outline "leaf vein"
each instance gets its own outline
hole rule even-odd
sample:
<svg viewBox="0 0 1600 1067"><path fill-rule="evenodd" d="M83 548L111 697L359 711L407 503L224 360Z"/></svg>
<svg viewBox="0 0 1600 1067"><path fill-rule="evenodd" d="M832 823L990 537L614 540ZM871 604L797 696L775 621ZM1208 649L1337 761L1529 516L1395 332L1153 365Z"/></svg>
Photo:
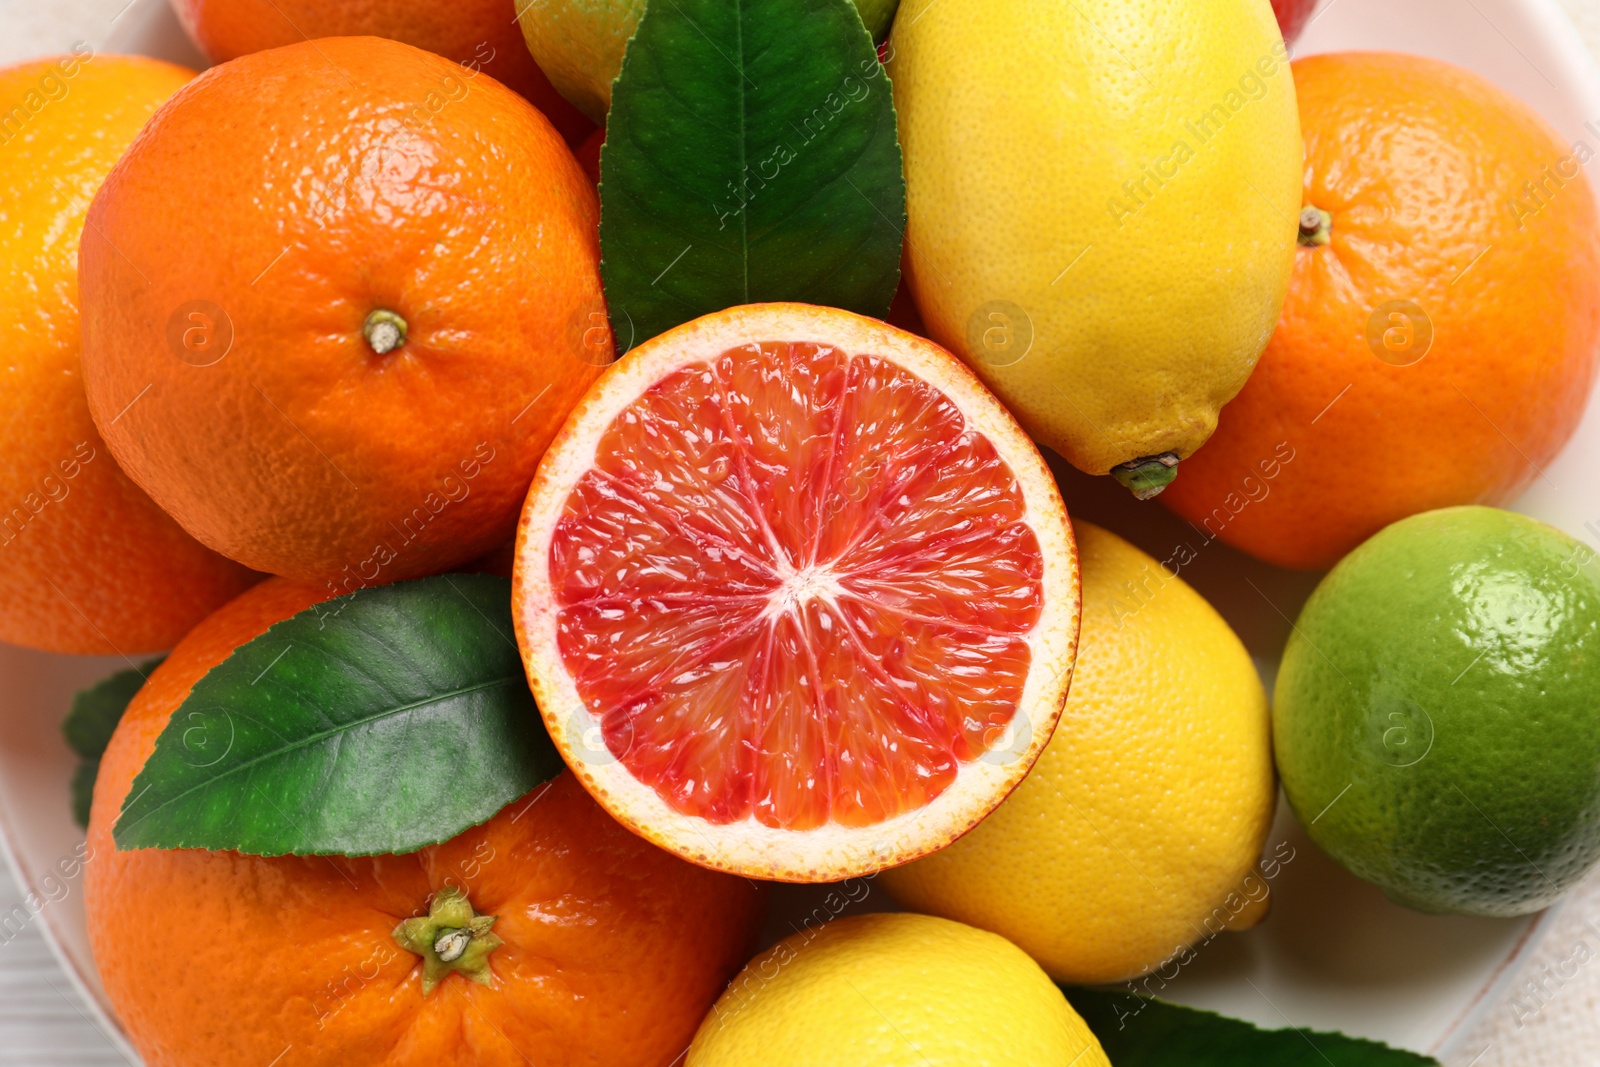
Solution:
<svg viewBox="0 0 1600 1067"><path fill-rule="evenodd" d="M443 703L457 698L525 680L519 675L494 679L459 688L396 707L386 707L373 714L350 720L335 728L320 731L278 748L259 754L200 781L151 806L140 816L125 826L124 831L130 832L153 815L186 799L196 792L212 786L237 774L251 774L258 765L313 745L330 736L343 734L351 730L391 716L405 714L430 705Z"/></svg>

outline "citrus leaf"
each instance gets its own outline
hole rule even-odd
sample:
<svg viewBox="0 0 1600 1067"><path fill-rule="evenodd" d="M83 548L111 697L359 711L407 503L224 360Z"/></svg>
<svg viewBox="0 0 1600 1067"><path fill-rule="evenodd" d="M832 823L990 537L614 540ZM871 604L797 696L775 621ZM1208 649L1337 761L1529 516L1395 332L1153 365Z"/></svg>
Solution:
<svg viewBox="0 0 1600 1067"><path fill-rule="evenodd" d="M159 735L154 752L135 780L113 832L118 849L197 848L263 855L401 853L450 839L559 773L563 765L538 716L515 643L506 578L457 574L363 590L316 606L269 628L202 677Z"/></svg>
<svg viewBox="0 0 1600 1067"><path fill-rule="evenodd" d="M87 830L92 809L94 785L97 779L101 760L95 759L80 761L74 772L69 784L69 791L73 820L80 829Z"/></svg>
<svg viewBox="0 0 1600 1067"><path fill-rule="evenodd" d="M796 301L833 306L877 316L885 315L898 283L905 190L889 81L852 0L672 0L648 5L614 87L601 165L602 276L618 344L623 349L700 315L751 302Z"/></svg>
<svg viewBox="0 0 1600 1067"><path fill-rule="evenodd" d="M1295 1029L1263 1030L1247 1022L1127 992L1064 987L1063 992L1099 1040L1109 1060L1118 1067L1408 1067L1439 1067L1436 1059L1332 1032Z"/></svg>
<svg viewBox="0 0 1600 1067"><path fill-rule="evenodd" d="M102 756L127 705L143 685L148 675L161 665L165 657L156 657L136 667L117 672L75 694L68 714L62 723L62 731L69 748L80 757L87 760L97 760Z"/></svg>
<svg viewBox="0 0 1600 1067"><path fill-rule="evenodd" d="M74 820L81 828L87 828L94 786L101 758L128 704L151 672L163 662L164 657L157 657L137 667L117 672L74 696L70 710L61 727L66 744L81 759L71 783L71 798Z"/></svg>

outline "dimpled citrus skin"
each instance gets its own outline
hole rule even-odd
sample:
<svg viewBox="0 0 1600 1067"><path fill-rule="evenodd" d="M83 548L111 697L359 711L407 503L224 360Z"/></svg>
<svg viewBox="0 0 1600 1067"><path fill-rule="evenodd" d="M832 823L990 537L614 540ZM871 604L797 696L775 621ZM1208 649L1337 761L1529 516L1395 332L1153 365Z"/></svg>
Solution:
<svg viewBox="0 0 1600 1067"><path fill-rule="evenodd" d="M685 1067L841 1067L846 1064L876 1067L1043 1067L1109 1067L1098 1042L1061 993L1025 953L999 936L938 918L907 914L875 914L842 918L794 934L752 962L736 977L703 1023L688 1053Z"/></svg>
<svg viewBox="0 0 1600 1067"><path fill-rule="evenodd" d="M0 406L0 641L65 653L136 654L168 648L197 621L258 578L195 542L119 469L91 420L81 378L77 270L78 241L89 202L117 159L158 106L194 76L193 71L142 57L66 55L0 70L0 189Z"/></svg>
<svg viewBox="0 0 1600 1067"><path fill-rule="evenodd" d="M882 883L905 906L995 931L1020 945L1056 979L1085 985L1116 981L1146 972L1208 933L1246 925L1259 916L1266 883L1250 875L1270 826L1276 798L1266 695L1247 651L1220 616L1192 589L1126 541L1091 524L1075 523L1083 573L1083 623L1071 694L1057 730L1028 778L978 827L941 852L880 875Z"/></svg>
<svg viewBox="0 0 1600 1067"><path fill-rule="evenodd" d="M1294 64L1306 149L1304 202L1331 214L1330 243L1299 250L1281 323L1249 384L1223 411L1217 432L1162 498L1175 511L1240 549L1280 566L1324 569L1390 522L1434 507L1508 503L1533 481L1573 434L1590 391L1600 330L1600 230L1592 192L1572 148L1527 107L1476 75L1434 60L1388 52L1312 56ZM1432 348L1408 366L1405 314L1396 323L1379 310L1397 299L1410 301L1432 322ZM1263 499L1253 469L1282 442L1297 453ZM1545 181L1541 205L1523 186ZM1400 352L1381 360L1386 332ZM1375 315L1379 341L1375 350L1367 332Z"/></svg>
<svg viewBox="0 0 1600 1067"><path fill-rule="evenodd" d="M220 609L183 640L130 704L100 765L89 829L85 900L91 946L111 1004L148 1067L248 1064L455 1067L668 1067L681 1054L705 1012L753 948L764 910L764 894L742 879L715 874L669 856L619 827L567 772L448 842L400 857L266 857L197 850L116 851L111 827L157 738L194 683L239 644L328 595L322 586L273 578ZM489 956L492 987L449 974L426 1000L421 991L420 958L398 947L392 931L448 884L464 889L478 913L497 915L494 932L506 942Z"/></svg>
<svg viewBox="0 0 1600 1067"><path fill-rule="evenodd" d="M212 62L224 62L252 52L297 43L308 38L343 36L375 36L395 39L439 54L469 69L483 71L530 100L572 144L585 137L593 125L556 91L529 53L516 24L517 0L302 0L173 0L173 7L192 38Z"/></svg>
<svg viewBox="0 0 1600 1067"><path fill-rule="evenodd" d="M1283 658L1273 705L1276 754L1287 798L1318 845L1355 874L1380 886L1393 900L1420 910L1495 916L1525 915L1550 905L1600 860L1600 564L1587 546L1525 516L1483 507L1458 507L1420 514L1390 526L1352 553L1324 579L1302 611Z"/></svg>
<svg viewBox="0 0 1600 1067"><path fill-rule="evenodd" d="M85 383L96 424L128 474L199 541L260 571L332 582L341 590L445 570L507 541L538 459L568 411L610 356L610 338L588 327L603 306L599 279L596 193L555 131L530 104L486 76L462 83L460 67L431 53L383 38L325 38L244 56L200 75L161 111L115 168L91 207L81 255ZM381 355L362 334L370 314L395 312L409 325L405 344ZM201 334L217 337L216 347L194 350ZM231 348L219 338L231 323Z"/></svg>
<svg viewBox="0 0 1600 1067"><path fill-rule="evenodd" d="M890 64L908 184L907 277L931 337L966 358L1033 435L1089 474L1169 450L1185 458L1211 436L1219 407L1239 391L1272 333L1292 267L1300 193L1301 150L1294 87L1273 12L1263 0L904 0L890 38ZM1013 360L1031 330L1027 354Z"/></svg>

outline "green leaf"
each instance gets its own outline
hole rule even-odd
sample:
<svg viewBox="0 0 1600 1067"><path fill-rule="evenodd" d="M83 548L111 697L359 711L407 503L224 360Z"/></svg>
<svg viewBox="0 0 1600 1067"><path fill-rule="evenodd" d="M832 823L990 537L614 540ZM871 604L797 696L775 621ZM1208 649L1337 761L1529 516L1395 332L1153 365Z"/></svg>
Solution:
<svg viewBox="0 0 1600 1067"><path fill-rule="evenodd" d="M100 767L100 759L79 761L69 785L73 821L82 829L87 830L92 809L94 787Z"/></svg>
<svg viewBox="0 0 1600 1067"><path fill-rule="evenodd" d="M1332 1032L1292 1029L1266 1031L1246 1022L1130 993L1063 986L1064 994L1096 1035L1113 1067L1406 1067L1439 1067L1433 1058Z"/></svg>
<svg viewBox="0 0 1600 1067"><path fill-rule="evenodd" d="M200 680L160 734L153 755L134 782L113 833L118 849L197 848L263 855L403 853L450 839L559 773L563 766L533 703L514 638L508 580L486 575L456 574L364 590L308 609L241 646Z"/></svg>
<svg viewBox="0 0 1600 1067"><path fill-rule="evenodd" d="M61 725L66 744L81 758L71 784L71 798L74 819L80 827L87 828L93 790L101 758L126 707L151 672L163 662L164 657L157 657L137 667L118 672L75 694L69 713Z"/></svg>
<svg viewBox="0 0 1600 1067"><path fill-rule="evenodd" d="M73 699L69 713L61 725L67 745L83 759L97 760L102 756L127 705L143 685L149 674L162 664L166 657L156 657L136 667L117 672L76 694Z"/></svg>
<svg viewBox="0 0 1600 1067"><path fill-rule="evenodd" d="M906 197L889 82L852 0L673 0L648 5L614 87L601 168L602 279L620 349L707 313L750 302L797 301L838 307L880 317L886 313L898 283Z"/></svg>

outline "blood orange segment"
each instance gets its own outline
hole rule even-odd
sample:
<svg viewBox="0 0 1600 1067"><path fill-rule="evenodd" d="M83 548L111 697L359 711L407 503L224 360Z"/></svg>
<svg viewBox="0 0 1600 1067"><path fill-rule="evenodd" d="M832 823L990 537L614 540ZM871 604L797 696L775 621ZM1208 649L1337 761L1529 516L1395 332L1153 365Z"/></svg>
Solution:
<svg viewBox="0 0 1600 1067"><path fill-rule="evenodd" d="M925 341L847 313L789 304L733 309L671 332L633 353L582 403L541 468L524 513L516 565L519 633L540 707L570 763L612 813L669 847L681 832L703 839L678 850L714 866L745 870L741 853L771 876L800 876L771 861L774 846L799 854L809 874L808 833L838 849L856 832L877 836L871 848L905 860L927 834L952 840L1019 781L1058 716L1070 670L1077 620L1076 564L1063 510L1040 457L997 403L948 355Z"/></svg>

